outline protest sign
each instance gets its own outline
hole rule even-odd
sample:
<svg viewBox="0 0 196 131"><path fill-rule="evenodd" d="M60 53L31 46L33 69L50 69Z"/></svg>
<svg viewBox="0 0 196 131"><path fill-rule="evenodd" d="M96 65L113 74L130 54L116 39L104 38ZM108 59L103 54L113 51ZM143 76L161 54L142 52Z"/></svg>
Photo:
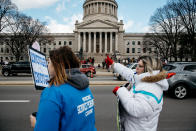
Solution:
<svg viewBox="0 0 196 131"><path fill-rule="evenodd" d="M39 90L49 86L48 82L49 78L48 66L47 63L45 54L42 53L32 48L29 48L29 58L30 56L31 69L34 81L35 88Z"/></svg>

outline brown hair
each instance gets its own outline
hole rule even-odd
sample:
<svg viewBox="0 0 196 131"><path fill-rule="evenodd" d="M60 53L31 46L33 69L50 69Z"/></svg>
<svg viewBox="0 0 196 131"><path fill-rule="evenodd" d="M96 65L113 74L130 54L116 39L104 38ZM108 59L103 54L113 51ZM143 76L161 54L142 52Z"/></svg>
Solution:
<svg viewBox="0 0 196 131"><path fill-rule="evenodd" d="M53 50L52 49L49 53L49 56L54 68L55 73L56 75L52 78L51 78L49 82L50 86L53 84L55 85L59 85L64 83L68 81L67 80L68 77L66 73L67 68L69 71L72 68L79 68L80 64L79 60L76 55L72 52L71 48L67 46L64 46L57 49Z"/></svg>
<svg viewBox="0 0 196 131"><path fill-rule="evenodd" d="M149 56L141 56L138 58L138 62L139 60L143 60L142 61L144 65L144 72L148 72L152 73L153 70L158 70L162 71L162 63L160 59Z"/></svg>

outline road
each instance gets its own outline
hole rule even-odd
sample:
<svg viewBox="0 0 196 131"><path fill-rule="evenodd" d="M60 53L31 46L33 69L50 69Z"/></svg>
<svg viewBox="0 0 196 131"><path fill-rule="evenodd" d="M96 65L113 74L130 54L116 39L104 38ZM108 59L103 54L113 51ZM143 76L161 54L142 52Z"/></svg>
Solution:
<svg viewBox="0 0 196 131"><path fill-rule="evenodd" d="M0 130L3 131L33 131L30 127L29 121L28 117L30 113L36 111L39 103L39 98L41 91L36 91L33 86L24 86L26 87L16 86L11 87L9 86L0 86ZM164 98L164 103L163 110L161 114L158 129L158 131L196 131L196 107L195 103L196 97L192 97L184 100L178 100L171 98L166 95ZM114 87L108 86L107 87L101 86L91 87L93 93L95 98L96 120L96 126L99 131L116 131L116 100L115 96L111 92ZM2 100L30 100L25 102L2 102Z"/></svg>
<svg viewBox="0 0 196 131"><path fill-rule="evenodd" d="M0 82L3 81L24 81L22 80L28 81L32 81L32 79L33 79L31 75L19 75L17 76L7 76L9 77L0 76ZM115 77L111 76L107 77L109 76L96 76L92 78L89 78L89 80L94 81L117 81L119 80Z"/></svg>
<svg viewBox="0 0 196 131"><path fill-rule="evenodd" d="M0 86L0 131L34 131L30 127L29 118L29 114L37 110L40 95L42 91L36 91L33 86ZM161 113L158 127L158 131L196 131L196 106L195 102L196 100L196 96L193 96L184 100L178 100L171 98L164 94L164 101L163 110ZM91 89L95 99L96 126L98 131L117 131L116 126L116 97L112 93L113 86L92 86ZM2 101L5 100L16 100L15 101ZM108 77L108 79L113 79L113 77Z"/></svg>

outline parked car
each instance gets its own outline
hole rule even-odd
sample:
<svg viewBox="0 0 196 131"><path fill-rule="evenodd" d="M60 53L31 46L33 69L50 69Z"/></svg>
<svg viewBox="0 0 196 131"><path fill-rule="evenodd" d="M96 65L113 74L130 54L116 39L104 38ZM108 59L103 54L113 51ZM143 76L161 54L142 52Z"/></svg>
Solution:
<svg viewBox="0 0 196 131"><path fill-rule="evenodd" d="M139 63L134 63L127 65L127 67L135 72L136 72L136 68L138 64ZM118 77L116 78L120 80L125 80L125 78L124 78L119 74L114 72L114 76Z"/></svg>
<svg viewBox="0 0 196 131"><path fill-rule="evenodd" d="M172 63L169 63L163 66L163 67L168 73L168 77L167 79L169 84L169 88L168 91L171 96L173 96L178 99L183 99L187 97L191 92L196 91L196 62L176 62Z"/></svg>
<svg viewBox="0 0 196 131"><path fill-rule="evenodd" d="M90 64L81 64L80 71L85 74L89 77L91 76L91 72L93 74L96 74L96 70L95 67Z"/></svg>
<svg viewBox="0 0 196 131"><path fill-rule="evenodd" d="M2 74L5 76L7 76L20 73L26 73L30 74L31 72L30 63L28 62L13 62L15 63L10 63L6 65L2 66Z"/></svg>

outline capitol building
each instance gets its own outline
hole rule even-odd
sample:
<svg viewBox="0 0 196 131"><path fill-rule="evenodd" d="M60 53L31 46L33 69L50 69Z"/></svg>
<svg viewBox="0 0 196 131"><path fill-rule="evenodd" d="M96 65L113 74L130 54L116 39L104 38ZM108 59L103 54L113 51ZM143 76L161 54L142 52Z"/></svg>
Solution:
<svg viewBox="0 0 196 131"><path fill-rule="evenodd" d="M54 36L54 42L46 44L39 43L41 47L41 51L47 55L50 50L58 48L58 47L66 45L72 48L72 49L77 55L81 50L85 60L88 57L95 57L95 63L101 63L105 57L106 54L109 54L111 56L115 54L118 59L133 58L137 59L141 55L153 55L154 49L149 48L147 49L143 47L143 39L146 33L126 33L124 27L123 20L118 20L118 6L121 6L114 0L86 0L83 5L83 21L81 22L75 21L75 28L72 33L56 33L44 34L43 36ZM8 49L5 49L7 45L0 45L1 50L0 52L0 56L3 61L14 61L13 55L12 57ZM26 58L21 57L21 60L25 60Z"/></svg>

